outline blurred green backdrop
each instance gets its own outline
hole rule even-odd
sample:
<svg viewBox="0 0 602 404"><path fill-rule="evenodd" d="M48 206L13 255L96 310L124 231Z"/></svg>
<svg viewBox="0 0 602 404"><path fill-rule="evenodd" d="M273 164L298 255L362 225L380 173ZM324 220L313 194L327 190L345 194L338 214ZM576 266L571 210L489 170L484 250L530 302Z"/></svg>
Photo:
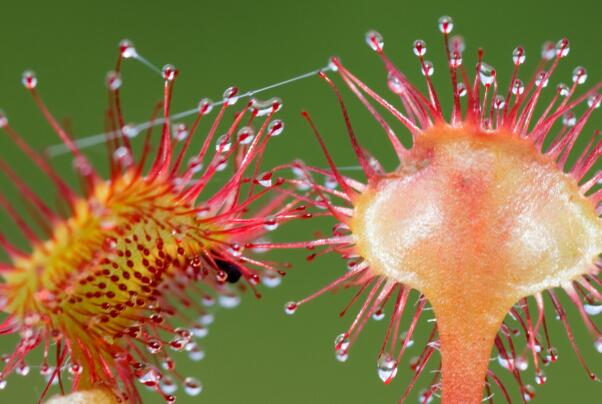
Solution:
<svg viewBox="0 0 602 404"><path fill-rule="evenodd" d="M501 85L507 85L512 67L510 57L514 45L521 44L527 48L527 69L533 68L543 40L569 36L572 45L570 57L562 63L552 85L559 80L569 81L572 68L580 64L589 68L590 84L602 78L599 22L602 9L599 1L562 2L558 1L463 1L290 1L129 1L107 0L100 2L60 1L3 2L1 12L0 106L30 143L40 149L57 141L20 84L20 73L28 67L38 72L40 93L57 116L69 118L78 137L102 130L106 95L104 78L115 62L117 42L130 37L144 56L157 64L174 63L181 71L174 98L174 111L189 109L203 96L218 99L225 88L234 83L244 90L263 86L325 65L330 55L338 55L359 76L387 96L382 64L364 44L364 31L377 28L385 37L386 50L414 82L423 83L410 48L413 39L423 38L429 46L429 58L435 62L435 77L445 100L448 82L436 19L445 13L452 16L468 47L464 63L472 67L477 46L485 47L485 60L496 67ZM277 290L266 290L261 301L247 293L239 309L219 311L208 338L202 342L208 357L201 363L192 363L183 357L177 361L180 372L200 377L206 390L196 399L179 394L178 403L394 403L399 399L409 378L407 360L418 351L409 353L395 382L385 387L376 376L375 358L384 334L384 323L369 323L346 364L336 362L333 351L333 338L346 329L352 317L341 319L336 315L351 296L349 292L326 296L289 317L283 314L283 303L310 294L342 272L344 263L333 255L307 265L301 253L273 255L275 259L288 259L296 264ZM326 164L308 128L299 115L300 109L309 109L341 166L355 164L333 94L320 79L313 78L271 91L285 100L280 116L287 124L284 134L271 143L265 158L269 165L299 157L318 165ZM602 387L590 381L580 368L560 324L552 324L552 334L560 351L560 362L547 369L549 384L537 389L536 403L590 403L602 394ZM137 63L128 62L124 69L124 105L128 121L138 122L146 119L163 86L158 77ZM379 127L346 90L358 136L391 168L394 158ZM12 375L5 390L0 393L0 402L35 402L44 386L35 368L26 379ZM43 195L51 195L47 182L4 136L0 138L0 153ZM594 369L601 370L600 359L580 321L575 317L574 326L580 346ZM323 223L307 223L299 234L281 230L279 238L298 239L310 237L314 229L330 230ZM87 152L102 167L106 159L101 145ZM69 157L57 157L54 161L65 173L71 173ZM0 192L14 198L13 188L2 178ZM0 339L1 351L11 351L13 340ZM587 130L600 126L602 114L596 113ZM147 402L161 402L155 394L145 394ZM3 229L12 229L3 215L0 220ZM417 385L426 386L426 377ZM418 387L410 400L415 402ZM526 377L533 384L531 371Z"/></svg>

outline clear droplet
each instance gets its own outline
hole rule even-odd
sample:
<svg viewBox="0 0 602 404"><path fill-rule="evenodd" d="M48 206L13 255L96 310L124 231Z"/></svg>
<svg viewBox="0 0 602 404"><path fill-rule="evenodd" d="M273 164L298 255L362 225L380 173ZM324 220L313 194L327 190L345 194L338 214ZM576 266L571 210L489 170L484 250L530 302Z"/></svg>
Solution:
<svg viewBox="0 0 602 404"><path fill-rule="evenodd" d="M168 394L172 394L177 391L177 385L171 377L166 375L162 379L160 383L160 388L163 393Z"/></svg>
<svg viewBox="0 0 602 404"><path fill-rule="evenodd" d="M535 397L535 391L534 387L530 385L526 385L524 388L523 393L523 397L525 400L526 401L530 401L534 399Z"/></svg>
<svg viewBox="0 0 602 404"><path fill-rule="evenodd" d="M526 53L523 47L516 47L513 51L512 58L515 65L520 65L524 63L526 59Z"/></svg>
<svg viewBox="0 0 602 404"><path fill-rule="evenodd" d="M373 31L373 30L366 33L365 38L366 44L373 50L379 52L377 51L382 51L384 47L384 41L382 35L376 31Z"/></svg>
<svg viewBox="0 0 602 404"><path fill-rule="evenodd" d="M547 377L544 371L540 369L536 372L535 379L536 384L540 385L544 384L547 380Z"/></svg>
<svg viewBox="0 0 602 404"><path fill-rule="evenodd" d="M563 83L559 83L557 86L557 91L559 95L565 97L569 95L570 91L569 87L565 84Z"/></svg>
<svg viewBox="0 0 602 404"><path fill-rule="evenodd" d="M452 18L448 16L443 16L439 18L438 23L438 27L441 32L445 34L447 34L451 33L454 27L454 24Z"/></svg>
<svg viewBox="0 0 602 404"><path fill-rule="evenodd" d="M449 49L450 53L457 52L461 55L465 51L466 47L465 41L463 37L459 35L452 36L454 37L449 38Z"/></svg>
<svg viewBox="0 0 602 404"><path fill-rule="evenodd" d="M348 349L350 344L350 340L348 335L347 333L343 333L338 335L335 339L334 343L335 351L338 352L347 352Z"/></svg>
<svg viewBox="0 0 602 404"><path fill-rule="evenodd" d="M186 347L190 360L195 361L195 362L203 360L205 357L205 352L195 344L193 343L189 343Z"/></svg>
<svg viewBox="0 0 602 404"><path fill-rule="evenodd" d="M493 102L494 109L499 110L503 109L505 105L505 99L504 97L500 95L496 95L496 96Z"/></svg>
<svg viewBox="0 0 602 404"><path fill-rule="evenodd" d="M556 55L561 58L565 57L569 54L570 48L568 39L564 38L563 38L556 43Z"/></svg>
<svg viewBox="0 0 602 404"><path fill-rule="evenodd" d="M395 94L400 95L404 93L404 87L402 83L396 75L392 73L389 73L387 83L390 90Z"/></svg>
<svg viewBox="0 0 602 404"><path fill-rule="evenodd" d="M217 138L216 143L216 151L219 153L226 153L231 149L231 145L230 138L228 134L224 134Z"/></svg>
<svg viewBox="0 0 602 404"><path fill-rule="evenodd" d="M0 390L4 390L5 389L7 385L7 381L4 379L0 379Z"/></svg>
<svg viewBox="0 0 602 404"><path fill-rule="evenodd" d="M523 83L520 79L515 79L513 84L512 87L512 94L517 95L521 95L524 93L525 87Z"/></svg>
<svg viewBox="0 0 602 404"><path fill-rule="evenodd" d="M296 302L292 302L292 301L285 304L285 313L288 315L293 315L296 311L298 307L298 305Z"/></svg>
<svg viewBox="0 0 602 404"><path fill-rule="evenodd" d="M602 336L598 336L594 342L594 346L597 351L597 352L602 353Z"/></svg>
<svg viewBox="0 0 602 404"><path fill-rule="evenodd" d="M575 115L572 111L568 111L563 115L562 120L562 122L564 126L571 127L575 126L577 119Z"/></svg>
<svg viewBox="0 0 602 404"><path fill-rule="evenodd" d="M237 87L233 86L231 86L226 89L223 94L223 98L226 103L230 106L236 104L239 98L238 93L239 91Z"/></svg>
<svg viewBox="0 0 602 404"><path fill-rule="evenodd" d="M109 71L106 76L106 84L109 89L113 91L117 90L121 87L122 83L122 81L121 77L119 73L114 71Z"/></svg>
<svg viewBox="0 0 602 404"><path fill-rule="evenodd" d="M174 65L168 64L167 64L163 66L162 71L162 75L165 81L173 81L176 77L178 73L178 72Z"/></svg>
<svg viewBox="0 0 602 404"><path fill-rule="evenodd" d="M284 128L284 123L280 120L276 119L276 120L271 121L269 125L268 126L268 132L269 136L278 136L283 132Z"/></svg>
<svg viewBox="0 0 602 404"><path fill-rule="evenodd" d="M270 270L266 270L266 271L262 277L261 280L264 285L270 288L274 288L280 285L282 280L282 277L278 272Z"/></svg>
<svg viewBox="0 0 602 404"><path fill-rule="evenodd" d="M172 131L172 135L177 141L181 141L185 140L188 136L189 134L187 126L183 123L177 123L173 125Z"/></svg>
<svg viewBox="0 0 602 404"><path fill-rule="evenodd" d="M536 86L542 88L548 87L547 86L549 81L549 77L547 73L545 72L541 72L537 74L535 81Z"/></svg>
<svg viewBox="0 0 602 404"><path fill-rule="evenodd" d="M416 56L421 57L425 55L427 51L427 49L425 41L421 40L415 40L413 44L413 51Z"/></svg>
<svg viewBox="0 0 602 404"><path fill-rule="evenodd" d="M256 116L261 117L279 111L282 107L283 104L281 98L274 97L268 100L261 101L255 98L251 100L251 106L256 112Z"/></svg>
<svg viewBox="0 0 602 404"><path fill-rule="evenodd" d="M199 101L198 106L199 113L202 115L206 115L210 113L212 110L214 105L212 100L208 98L204 98Z"/></svg>
<svg viewBox="0 0 602 404"><path fill-rule="evenodd" d="M246 144L250 144L253 140L255 136L255 132L253 128L249 126L246 126L242 128L237 132L237 137L239 144L246 145Z"/></svg>
<svg viewBox="0 0 602 404"><path fill-rule="evenodd" d="M271 172L267 172L260 174L256 179L257 183L262 186L267 188L272 186L272 176L273 176Z"/></svg>
<svg viewBox="0 0 602 404"><path fill-rule="evenodd" d="M391 353L387 352L383 352L379 357L377 361L377 372L379 377L383 382L388 384L397 374L397 362Z"/></svg>
<svg viewBox="0 0 602 404"><path fill-rule="evenodd" d="M2 110L0 110L0 128L3 128L7 126L8 124L8 119L4 111Z"/></svg>
<svg viewBox="0 0 602 404"><path fill-rule="evenodd" d="M595 94L590 96L589 95L587 103L590 108L599 108L601 103L602 97L600 94Z"/></svg>
<svg viewBox="0 0 602 404"><path fill-rule="evenodd" d="M131 138L135 138L140 132L139 128L137 125L133 124L126 124L126 125L122 127L122 132L126 137Z"/></svg>
<svg viewBox="0 0 602 404"><path fill-rule="evenodd" d="M584 308L585 312L589 315L597 315L601 313L602 313L602 305L596 305L588 304L584 304Z"/></svg>
<svg viewBox="0 0 602 404"><path fill-rule="evenodd" d="M83 371L83 366L78 363L75 362L70 364L68 370L71 375L78 375L82 373Z"/></svg>
<svg viewBox="0 0 602 404"><path fill-rule="evenodd" d="M457 93L459 97L464 97L467 93L467 89L465 83L461 82L458 82L456 88Z"/></svg>
<svg viewBox="0 0 602 404"><path fill-rule="evenodd" d="M486 63L481 63L480 62L478 71L479 73L479 78L481 82L484 86L490 86L495 81L496 73L495 69L493 67Z"/></svg>
<svg viewBox="0 0 602 404"><path fill-rule="evenodd" d="M158 385L162 378L162 375L160 371L154 367L145 367L135 372L137 377L139 382L140 382L146 386L150 387L154 387Z"/></svg>
<svg viewBox="0 0 602 404"><path fill-rule="evenodd" d="M28 375L30 371L30 367L23 361L21 361L17 366L15 370L16 373L21 376L26 376Z"/></svg>
<svg viewBox="0 0 602 404"><path fill-rule="evenodd" d="M434 71L434 67L433 63L429 61L425 61L423 65L422 66L422 71L423 75L429 77L433 75Z"/></svg>
<svg viewBox="0 0 602 404"><path fill-rule="evenodd" d="M158 340L153 339L153 340L148 341L146 345L147 351L152 354L155 354L161 351L162 347L162 343Z"/></svg>
<svg viewBox="0 0 602 404"><path fill-rule="evenodd" d="M200 381L194 378L190 377L186 377L184 381L184 390L187 394L191 396L195 396L199 395L202 391L202 385Z"/></svg>
<svg viewBox="0 0 602 404"><path fill-rule="evenodd" d="M237 307L240 303L240 298L238 295L232 294L221 294L223 295L219 295L218 300L220 306L226 308L233 308Z"/></svg>
<svg viewBox="0 0 602 404"><path fill-rule="evenodd" d="M120 51L123 58L134 58L138 56L138 54L136 50L133 42L127 39L123 39L119 44Z"/></svg>
<svg viewBox="0 0 602 404"><path fill-rule="evenodd" d="M385 314L383 310L382 309L378 309L378 310L374 312L372 316L373 320L378 321L380 321L384 319L385 318Z"/></svg>
<svg viewBox="0 0 602 404"><path fill-rule="evenodd" d="M547 60L551 60L555 58L556 54L556 48L555 44L551 41L546 41L542 46L541 55L542 59Z"/></svg>
<svg viewBox="0 0 602 404"><path fill-rule="evenodd" d="M36 74L32 71L30 70L26 70L22 75L22 84L28 89L33 89L37 86L38 82Z"/></svg>

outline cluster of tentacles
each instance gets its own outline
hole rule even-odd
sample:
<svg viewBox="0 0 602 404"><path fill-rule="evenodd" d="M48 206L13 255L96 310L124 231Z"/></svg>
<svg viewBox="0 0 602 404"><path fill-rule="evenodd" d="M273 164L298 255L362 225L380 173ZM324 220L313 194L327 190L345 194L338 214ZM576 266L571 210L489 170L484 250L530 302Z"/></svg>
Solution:
<svg viewBox="0 0 602 404"><path fill-rule="evenodd" d="M74 167L83 184L82 193L74 190L41 154L32 149L9 123L5 115L0 116L0 127L49 178L62 198L61 210L52 209L31 189L7 163L0 159L0 169L13 183L37 224L23 217L20 208L0 194L0 205L29 242L29 250L20 249L0 233L0 243L10 262L0 263L2 310L6 315L0 326L0 335L16 334L20 340L12 353L4 356L4 366L0 374L2 389L11 373L26 375L30 369L30 352L42 349L40 372L48 382L40 400L44 398L52 385L57 383L61 391L105 390L118 402L141 402L137 382L161 394L166 402L173 402L178 384L190 395L198 395L202 389L200 380L180 374L176 368L177 352L186 352L192 360L201 360L205 354L196 340L204 337L213 318L214 304L232 308L239 303L239 292L262 282L268 286L277 286L287 264L278 265L255 258L245 244L262 238L282 222L307 214L289 192L281 191L284 182L260 171L261 159L269 139L280 134L285 126L273 116L282 106L277 98L264 102L253 99L234 113L232 121L226 117L239 99L236 87L227 88L222 101L214 103L206 98L199 103L197 116L190 128L170 121L170 106L177 70L169 64L161 70L165 91L151 118L139 158L134 157L133 127L126 124L121 109L120 92L122 59L142 58L130 42L122 42L116 69L107 76L109 104L106 114L110 178L102 178L67 131L54 118L38 94L37 78L31 71L23 74L23 83L55 133L74 156ZM220 107L199 150L189 160L191 140L214 106ZM151 138L154 126L162 128L159 149L153 153ZM215 174L228 173L216 190Z"/></svg>
<svg viewBox="0 0 602 404"><path fill-rule="evenodd" d="M364 299L349 329L335 339L336 357L343 362L369 318L380 320L389 315L385 338L377 358L378 375L386 384L392 381L413 339L419 321L431 307L435 318L428 322L431 332L420 354L409 361L414 374L401 400L405 400L420 376L426 373L433 377L420 395L423 404L442 394L443 403L478 403L484 397L491 400L496 389L510 403L513 391L489 364L493 345L497 364L508 370L519 386L522 401L530 401L536 392L529 379L540 385L547 380L543 367L558 359L548 331L550 320L544 309L549 303L564 326L581 364L593 380L599 379L587 366L572 333L559 293L564 292L575 306L595 342L596 349L602 352L602 334L591 318L602 311L602 281L599 276L602 229L599 218L602 195L599 185L602 174L595 166L602 151L601 133L597 130L582 150L574 147L593 111L601 105L600 82L581 94L576 91L588 78L584 67L574 68L571 85L558 84L549 102L542 107L540 101L556 67L569 52L569 41L545 42L536 71L526 83L519 79L521 65L525 62L526 51L518 46L513 53L514 70L507 89L498 84L496 70L484 62L481 49L473 75L463 64L464 43L460 37L450 37L454 22L447 16L439 20L453 89L453 110L447 120L431 79L433 64L425 59L426 43L418 39L412 46L426 80L427 91L425 95L385 56L383 38L376 32L367 33L366 42L384 63L389 89L399 98L400 107L382 97L354 75L335 57L330 65L383 129L401 163L390 173L358 141L340 91L326 74L321 75L338 97L348 136L366 181L347 176L337 165L312 119L304 112L326 157L329 170L296 163L294 169L299 185L319 196L314 205L327 210L336 221L332 236L317 240L262 246L312 249L309 260L334 250L347 261L347 271L327 287L304 299L285 304L287 314L326 292L350 288L358 290L347 308ZM406 150L388 119L392 118L411 133L413 147ZM531 360L535 376L525 376Z"/></svg>

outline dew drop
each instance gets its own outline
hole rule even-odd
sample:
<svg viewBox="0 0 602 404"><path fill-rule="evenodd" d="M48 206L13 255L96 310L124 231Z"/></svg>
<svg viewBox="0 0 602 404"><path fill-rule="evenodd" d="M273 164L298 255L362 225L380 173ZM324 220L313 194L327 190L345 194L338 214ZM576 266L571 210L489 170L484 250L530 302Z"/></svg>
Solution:
<svg viewBox="0 0 602 404"><path fill-rule="evenodd" d="M557 91L559 95L564 97L568 96L570 91L569 87L565 84L563 83L559 83L557 86Z"/></svg>
<svg viewBox="0 0 602 404"><path fill-rule="evenodd" d="M194 156L189 159L188 163L188 167L191 171L193 173L197 173L201 171L203 167L203 165L201 161L197 156Z"/></svg>
<svg viewBox="0 0 602 404"><path fill-rule="evenodd" d="M260 117L265 116L278 111L281 109L283 104L281 98L274 97L268 100L261 101L255 98L251 100L251 106L256 112L256 116Z"/></svg>
<svg viewBox="0 0 602 404"><path fill-rule="evenodd" d="M242 128L237 132L237 137L239 144L244 145L249 144L253 141L255 134L254 130L251 126L246 126Z"/></svg>
<svg viewBox="0 0 602 404"><path fill-rule="evenodd" d="M200 324L207 326L213 323L215 319L214 315L209 313L208 313L200 316L199 316L198 320Z"/></svg>
<svg viewBox="0 0 602 404"><path fill-rule="evenodd" d="M128 58L136 58L138 55L133 42L127 39L123 39L119 44L120 52L122 57L127 59Z"/></svg>
<svg viewBox="0 0 602 404"><path fill-rule="evenodd" d="M525 87L523 83L520 79L515 79L512 86L512 94L517 95L521 95L524 93Z"/></svg>
<svg viewBox="0 0 602 404"><path fill-rule="evenodd" d="M527 359L523 356L518 356L515 360L514 362L516 367L519 371L524 371L528 369L529 363Z"/></svg>
<svg viewBox="0 0 602 404"><path fill-rule="evenodd" d="M540 385L544 384L547 380L547 377L544 371L540 369L536 372L535 379L536 384Z"/></svg>
<svg viewBox="0 0 602 404"><path fill-rule="evenodd" d="M153 367L145 367L135 372L137 376L139 382L140 382L146 386L151 387L157 386L162 378L162 375L159 370Z"/></svg>
<svg viewBox="0 0 602 404"><path fill-rule="evenodd" d="M261 279L262 282L265 286L270 288L274 288L280 285L282 280L281 276L278 272L270 270L265 272Z"/></svg>
<svg viewBox="0 0 602 404"><path fill-rule="evenodd" d="M546 41L542 46L541 55L542 59L547 60L553 60L556 55L556 48L555 44L551 41Z"/></svg>
<svg viewBox="0 0 602 404"><path fill-rule="evenodd" d="M178 73L178 71L173 64L167 64L165 65L164 65L161 71L163 76L164 80L169 81L173 81L176 77Z"/></svg>
<svg viewBox="0 0 602 404"><path fill-rule="evenodd" d="M283 132L284 128L284 123L280 120L276 119L276 120L271 121L269 125L268 126L268 134L273 137L278 136Z"/></svg>
<svg viewBox="0 0 602 404"><path fill-rule="evenodd" d="M427 51L427 49L425 41L421 40L415 40L413 44L413 51L416 56L421 57L425 55Z"/></svg>
<svg viewBox="0 0 602 404"><path fill-rule="evenodd" d="M459 97L463 97L467 94L467 90L466 86L463 82L459 82L458 84L457 82L456 90Z"/></svg>
<svg viewBox="0 0 602 404"><path fill-rule="evenodd" d="M267 188L272 186L272 176L273 176L271 172L267 172L260 174L256 179L257 183L262 186Z"/></svg>
<svg viewBox="0 0 602 404"><path fill-rule="evenodd" d="M459 35L455 35L449 39L449 46L448 48L451 53L456 52L460 54L460 55L465 51L466 47L465 41L463 37Z"/></svg>
<svg viewBox="0 0 602 404"><path fill-rule="evenodd" d="M138 135L140 131L138 127L134 124L126 124L126 125L122 127L122 132L126 137L130 138L134 138Z"/></svg>
<svg viewBox="0 0 602 404"><path fill-rule="evenodd" d="M546 359L550 362L556 362L558 359L558 352L556 348L555 347L551 347L549 348L548 349Z"/></svg>
<svg viewBox="0 0 602 404"><path fill-rule="evenodd" d="M177 391L177 385L174 381L170 376L164 376L161 381L160 384L160 388L163 393L168 394L172 394Z"/></svg>
<svg viewBox="0 0 602 404"><path fill-rule="evenodd" d="M429 77L433 75L434 71L434 67L433 63L429 61L425 61L421 69L424 76Z"/></svg>
<svg viewBox="0 0 602 404"><path fill-rule="evenodd" d="M516 66L520 65L524 63L526 59L526 55L525 51L523 47L516 47L513 51L512 57L513 61Z"/></svg>
<svg viewBox="0 0 602 404"><path fill-rule="evenodd" d="M78 375L82 373L83 371L83 366L78 363L72 363L69 367L69 369L68 370L71 375Z"/></svg>
<svg viewBox="0 0 602 404"><path fill-rule="evenodd" d="M588 315L597 315L601 313L602 313L602 305L597 305L585 304L584 307L584 309Z"/></svg>
<svg viewBox="0 0 602 404"><path fill-rule="evenodd" d="M17 366L15 370L18 375L22 376L26 376L28 375L30 371L30 367L23 361L21 361Z"/></svg>
<svg viewBox="0 0 602 404"><path fill-rule="evenodd" d="M590 96L589 95L587 103L590 108L599 108L602 100L602 96L599 94L595 94Z"/></svg>
<svg viewBox="0 0 602 404"><path fill-rule="evenodd" d="M602 336L598 336L594 342L594 346L597 351L597 352L602 353Z"/></svg>
<svg viewBox="0 0 602 404"><path fill-rule="evenodd" d="M187 394L191 396L195 396L199 395L202 391L202 385L200 381L194 378L190 377L186 377L184 381L184 390Z"/></svg>
<svg viewBox="0 0 602 404"><path fill-rule="evenodd" d="M526 385L524 388L523 393L523 397L525 401L530 401L534 399L535 397L535 391L534 387L530 385Z"/></svg>
<svg viewBox="0 0 602 404"><path fill-rule="evenodd" d="M237 87L233 86L231 86L226 89L223 94L223 98L226 103L230 106L236 104L239 98L238 93L239 92Z"/></svg>
<svg viewBox="0 0 602 404"><path fill-rule="evenodd" d="M334 343L335 351L338 352L347 352L348 349L350 344L350 340L348 335L347 333L343 333L338 335L335 339Z"/></svg>
<svg viewBox="0 0 602 404"><path fill-rule="evenodd" d="M192 343L189 343L186 347L190 360L195 361L200 361L205 358L205 352L199 348L196 344Z"/></svg>
<svg viewBox="0 0 602 404"><path fill-rule="evenodd" d="M449 63L451 67L455 69L459 68L462 64L463 62L462 55L461 53L457 51L453 51Z"/></svg>
<svg viewBox="0 0 602 404"><path fill-rule="evenodd" d="M220 306L226 308L233 308L237 307L240 303L240 298L238 295L232 294L223 294L218 297L218 301Z"/></svg>
<svg viewBox="0 0 602 404"><path fill-rule="evenodd" d="M564 126L571 127L575 126L577 119L575 115L572 111L568 111L563 115L562 120L562 122Z"/></svg>
<svg viewBox="0 0 602 404"><path fill-rule="evenodd" d="M337 72L338 70L336 59L339 59L331 56L328 61L328 69L333 72Z"/></svg>
<svg viewBox="0 0 602 404"><path fill-rule="evenodd" d="M121 86L122 85L122 81L121 77L119 73L114 71L109 71L106 76L106 84L108 88L112 91L118 90Z"/></svg>
<svg viewBox="0 0 602 404"><path fill-rule="evenodd" d="M486 63L480 63L479 66L478 70L479 74L479 78L481 82L484 86L490 86L495 80L496 72L494 68L488 64Z"/></svg>
<svg viewBox="0 0 602 404"><path fill-rule="evenodd" d="M396 75L392 73L389 73L387 83L390 90L395 94L400 95L404 93L404 87L402 83Z"/></svg>
<svg viewBox="0 0 602 404"><path fill-rule="evenodd" d="M379 32L371 30L365 34L365 40L367 45L373 50L379 52L383 50L384 46L384 41L382 36Z"/></svg>
<svg viewBox="0 0 602 404"><path fill-rule="evenodd" d="M7 385L7 381L3 379L0 379L0 390L4 390L5 389Z"/></svg>
<svg viewBox="0 0 602 404"><path fill-rule="evenodd" d="M8 124L8 119L4 111L0 110L0 128L5 128Z"/></svg>
<svg viewBox="0 0 602 404"><path fill-rule="evenodd" d="M549 77L547 73L545 72L541 72L537 74L535 81L536 86L542 88L548 87L547 86L549 81Z"/></svg>
<svg viewBox="0 0 602 404"><path fill-rule="evenodd" d="M25 87L26 88L30 90L34 89L37 85L38 82L36 74L32 71L30 70L26 70L22 75L22 83Z"/></svg>
<svg viewBox="0 0 602 404"><path fill-rule="evenodd" d="M187 126L183 123L177 123L172 126L172 134L173 138L177 141L181 141L185 140L188 136L188 131Z"/></svg>
<svg viewBox="0 0 602 404"><path fill-rule="evenodd" d="M200 339L205 337L207 336L209 331L208 328L201 324L194 324L191 329L192 329L192 333L195 337Z"/></svg>
<svg viewBox="0 0 602 404"><path fill-rule="evenodd" d="M377 372L380 379L386 384L390 383L397 373L397 362L391 353L387 352L383 352L379 357L377 361Z"/></svg>
<svg viewBox="0 0 602 404"><path fill-rule="evenodd" d="M505 101L504 97L500 95L496 95L493 102L494 109L499 110L503 109L505 105Z"/></svg>
<svg viewBox="0 0 602 404"><path fill-rule="evenodd" d="M231 148L230 136L228 134L224 134L219 137L216 141L216 151L219 153L227 153Z"/></svg>
<svg viewBox="0 0 602 404"><path fill-rule="evenodd" d="M148 341L146 345L147 351L152 354L156 354L162 350L162 343L158 340L153 340L155 339Z"/></svg>
<svg viewBox="0 0 602 404"><path fill-rule="evenodd" d="M285 304L285 313L288 315L293 315L296 311L298 307L298 305L296 302L292 302L292 301Z"/></svg>
<svg viewBox="0 0 602 404"><path fill-rule="evenodd" d="M443 16L439 18L438 23L438 27L441 32L445 34L447 34L451 33L454 27L454 24L452 18L448 16Z"/></svg>
<svg viewBox="0 0 602 404"><path fill-rule="evenodd" d="M570 48L568 39L564 38L563 38L556 43L556 55L561 58L565 57L569 54Z"/></svg>
<svg viewBox="0 0 602 404"><path fill-rule="evenodd" d="M344 350L340 350L342 351L337 351L335 356L338 362L343 362L347 361L348 357L348 352Z"/></svg>
<svg viewBox="0 0 602 404"><path fill-rule="evenodd" d="M372 316L373 320L378 321L380 321L384 319L385 318L385 314L383 310L382 309L378 309L378 310L374 312Z"/></svg>
<svg viewBox="0 0 602 404"><path fill-rule="evenodd" d="M433 400L433 391L430 389L425 389L427 390L422 390L419 395L419 403L422 404L430 404Z"/></svg>
<svg viewBox="0 0 602 404"><path fill-rule="evenodd" d="M212 110L214 105L212 100L208 98L204 98L199 101L198 106L199 113L202 115L206 115L210 113Z"/></svg>

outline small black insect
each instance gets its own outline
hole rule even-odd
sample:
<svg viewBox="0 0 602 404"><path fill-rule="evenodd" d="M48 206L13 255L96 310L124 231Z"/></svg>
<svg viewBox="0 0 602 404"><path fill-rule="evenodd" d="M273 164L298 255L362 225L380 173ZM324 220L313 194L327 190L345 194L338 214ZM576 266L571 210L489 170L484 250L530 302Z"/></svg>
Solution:
<svg viewBox="0 0 602 404"><path fill-rule="evenodd" d="M218 269L226 273L227 277L226 281L233 284L238 282L242 275L242 270L241 272L240 266L230 261L223 260L218 258L213 258L214 261L217 268Z"/></svg>

